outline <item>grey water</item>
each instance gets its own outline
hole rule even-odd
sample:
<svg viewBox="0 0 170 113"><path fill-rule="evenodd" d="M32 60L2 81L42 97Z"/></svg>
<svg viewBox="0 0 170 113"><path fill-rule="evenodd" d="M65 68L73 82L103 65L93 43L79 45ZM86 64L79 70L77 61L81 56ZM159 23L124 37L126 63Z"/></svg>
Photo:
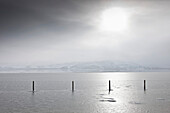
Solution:
<svg viewBox="0 0 170 113"><path fill-rule="evenodd" d="M0 113L170 113L170 73L168 72L119 72L121 73L116 72L114 73L0 73ZM75 90L73 93L71 90L71 81L75 81ZM143 80L146 80L147 85L147 89L145 92L143 89ZM35 81L35 93L32 92L32 81ZM109 88L108 83L111 79L111 87L112 89L110 93L108 89Z"/></svg>

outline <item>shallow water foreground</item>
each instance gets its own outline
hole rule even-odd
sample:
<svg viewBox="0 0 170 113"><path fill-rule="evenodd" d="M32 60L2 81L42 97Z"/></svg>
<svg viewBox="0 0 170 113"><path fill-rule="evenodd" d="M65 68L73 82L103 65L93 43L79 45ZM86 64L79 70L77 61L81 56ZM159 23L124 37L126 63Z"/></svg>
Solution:
<svg viewBox="0 0 170 113"><path fill-rule="evenodd" d="M0 113L114 113L169 113L170 111L170 73L166 72L147 72L143 73L68 73L46 74L0 74ZM147 89L145 92L143 89L143 81L145 78L147 81ZM71 90L71 82L73 79L75 82L75 90L73 93ZM109 94L108 89L108 81L111 80L111 86L112 90ZM32 83L33 79L35 82L35 93L32 92Z"/></svg>

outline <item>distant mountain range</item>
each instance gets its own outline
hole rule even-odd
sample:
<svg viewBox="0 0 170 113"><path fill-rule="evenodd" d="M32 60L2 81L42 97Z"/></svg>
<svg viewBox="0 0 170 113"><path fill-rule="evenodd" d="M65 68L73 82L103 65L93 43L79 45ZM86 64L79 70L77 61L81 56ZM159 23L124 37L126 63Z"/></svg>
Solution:
<svg viewBox="0 0 170 113"><path fill-rule="evenodd" d="M124 62L102 61L98 61L96 62L88 62L70 63L58 64L52 65L30 66L32 65L22 66L1 66L0 68L0 72L35 72L140 72L157 71L169 71L170 69L168 68L150 67L144 66L137 64L129 62Z"/></svg>

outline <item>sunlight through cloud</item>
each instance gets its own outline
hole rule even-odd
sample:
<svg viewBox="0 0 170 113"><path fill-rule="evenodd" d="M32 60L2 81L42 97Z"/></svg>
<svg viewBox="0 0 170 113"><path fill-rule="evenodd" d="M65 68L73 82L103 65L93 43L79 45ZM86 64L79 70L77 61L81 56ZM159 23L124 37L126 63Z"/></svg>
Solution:
<svg viewBox="0 0 170 113"><path fill-rule="evenodd" d="M109 31L120 32L126 30L128 27L128 13L122 8L109 8L111 9L107 9L102 12L101 16L101 20L99 28L103 31Z"/></svg>

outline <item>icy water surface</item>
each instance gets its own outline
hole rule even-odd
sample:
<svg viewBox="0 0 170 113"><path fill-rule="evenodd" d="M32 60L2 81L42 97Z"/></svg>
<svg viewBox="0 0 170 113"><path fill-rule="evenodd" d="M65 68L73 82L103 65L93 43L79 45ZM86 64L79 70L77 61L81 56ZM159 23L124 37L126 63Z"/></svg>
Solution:
<svg viewBox="0 0 170 113"><path fill-rule="evenodd" d="M26 74L22 73L18 74L0 74L0 113L170 113L170 72L140 72L138 73L67 73L45 74ZM145 78L147 81L147 89L145 92L143 89L143 81ZM75 82L75 90L73 93L71 90L71 82L73 79ZM31 92L32 88L32 83L33 79L35 82L35 92L33 93ZM109 94L108 89L108 81L111 80L111 86L112 90Z"/></svg>

